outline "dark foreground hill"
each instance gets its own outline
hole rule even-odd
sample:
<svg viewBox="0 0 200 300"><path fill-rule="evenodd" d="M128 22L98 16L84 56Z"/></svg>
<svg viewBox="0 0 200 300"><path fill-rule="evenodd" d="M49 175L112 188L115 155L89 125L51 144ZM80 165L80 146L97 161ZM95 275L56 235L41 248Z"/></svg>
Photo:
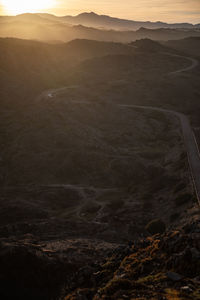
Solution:
<svg viewBox="0 0 200 300"><path fill-rule="evenodd" d="M73 279L70 288L67 288L65 294L69 294L63 299L67 300L78 299L81 297L88 299L146 299L163 299L192 300L199 299L200 295L200 267L199 263L200 251L200 246L199 242L200 234L200 222L195 222L190 224L186 224L183 228L179 228L175 231L170 231L163 235L157 235L136 241L128 247L115 250L100 266L83 268Z"/></svg>
<svg viewBox="0 0 200 300"><path fill-rule="evenodd" d="M13 238L9 240L1 239L0 250L1 273L0 294L2 299L37 299L41 300L48 299L74 300L79 299L105 299L109 300L120 299L159 299L198 300L200 296L200 279L199 275L200 271L199 259L200 255L200 224L198 221L186 224L175 231L171 230L162 235L156 235L151 237L130 241L129 245L124 245L100 254L104 256L101 262L94 259L93 262L89 262L81 267L76 259L69 261L64 251L46 250L40 245L29 235L24 243ZM77 250L71 248L72 252Z"/></svg>

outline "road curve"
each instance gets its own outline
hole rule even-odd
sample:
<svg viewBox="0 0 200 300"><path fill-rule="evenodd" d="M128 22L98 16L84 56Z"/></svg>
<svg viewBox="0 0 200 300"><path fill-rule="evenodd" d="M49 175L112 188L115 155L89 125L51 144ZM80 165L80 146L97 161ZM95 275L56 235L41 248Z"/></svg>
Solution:
<svg viewBox="0 0 200 300"><path fill-rule="evenodd" d="M189 120L187 116L181 113L174 111L156 107L146 106L120 104L118 105L122 108L136 108L144 110L152 110L161 112L165 113L169 113L177 117L180 121L185 146L187 153L188 160L192 177L194 186L196 193L197 199L200 206L200 155L196 139L191 126Z"/></svg>
<svg viewBox="0 0 200 300"><path fill-rule="evenodd" d="M199 61L197 59L189 57L173 54L167 53L166 53L162 53L164 54L172 56L177 57L183 58L190 61L192 63L189 66L175 71L168 73L168 75L178 74L180 73L189 71L197 67L199 63Z"/></svg>

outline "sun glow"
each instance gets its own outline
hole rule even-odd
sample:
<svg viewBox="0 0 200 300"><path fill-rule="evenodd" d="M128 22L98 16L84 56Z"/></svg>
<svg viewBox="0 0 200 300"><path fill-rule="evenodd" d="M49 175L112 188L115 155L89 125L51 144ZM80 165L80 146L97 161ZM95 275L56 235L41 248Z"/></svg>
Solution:
<svg viewBox="0 0 200 300"><path fill-rule="evenodd" d="M53 7L55 3L55 0L1 0L1 2L4 8L4 11L8 14L17 14L30 12L32 13L37 12Z"/></svg>

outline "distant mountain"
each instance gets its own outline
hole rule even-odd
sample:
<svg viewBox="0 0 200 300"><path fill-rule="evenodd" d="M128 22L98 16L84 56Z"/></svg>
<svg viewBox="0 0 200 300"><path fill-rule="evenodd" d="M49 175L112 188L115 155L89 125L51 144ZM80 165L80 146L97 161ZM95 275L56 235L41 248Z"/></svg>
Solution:
<svg viewBox="0 0 200 300"><path fill-rule="evenodd" d="M93 12L88 13L87 11L76 16L65 16L59 17L51 14L43 13L34 14L28 13L15 16L8 16L0 17L0 22L4 20L10 21L16 19L42 22L53 21L63 23L67 23L73 25L81 25L89 27L100 28L119 30L136 30L141 27L150 28L148 29L168 28L175 29L179 28L192 29L200 29L200 24L196 24L194 25L190 23L171 23L171 24L159 21L155 22L147 21L139 21L129 20L112 17L105 15L99 15Z"/></svg>
<svg viewBox="0 0 200 300"><path fill-rule="evenodd" d="M196 37L200 36L200 29L196 29L193 25L189 24L187 28L153 28L155 29L141 27L136 30L125 30L125 24L132 24L139 23L134 21L129 21L117 19L104 16L99 16L93 13L88 14L86 13L73 17L68 16L60 17L48 14L23 14L15 16L6 17L0 16L0 37L9 37L38 40L48 42L67 42L76 39L85 39L116 42L129 43L137 39L148 38L155 40L176 40L186 38L191 36ZM107 29L113 27L112 24L118 24L121 22L124 26L117 29ZM148 24L156 24L163 27L165 23L158 23L144 22L148 27ZM97 20L106 20L101 29ZM90 18L91 22L88 21ZM140 24L145 24L140 22Z"/></svg>
<svg viewBox="0 0 200 300"><path fill-rule="evenodd" d="M196 29L176 29L168 28L150 29L142 27L140 29L136 31L137 38L140 39L146 38L154 40L158 40L162 41L183 39L189 37L199 37L200 35L200 30Z"/></svg>
<svg viewBox="0 0 200 300"><path fill-rule="evenodd" d="M26 14L21 14L14 16L0 16L0 23L10 23L18 21L19 22L27 22L32 23L45 24L52 23L53 21L57 22L57 17L52 15L52 18L46 16L46 14L43 14L43 16L38 14L24 13ZM51 16L50 14L49 16Z"/></svg>
<svg viewBox="0 0 200 300"><path fill-rule="evenodd" d="M136 21L116 18L105 15L99 15L93 12L88 13L86 12L73 17L72 16L68 16L62 17L60 18L72 24L81 24L85 26L89 26L96 27L106 28L118 30L136 30L142 27L153 29L160 28L200 28L200 24L195 25L188 23L178 23L170 24L158 21L159 22L141 21Z"/></svg>

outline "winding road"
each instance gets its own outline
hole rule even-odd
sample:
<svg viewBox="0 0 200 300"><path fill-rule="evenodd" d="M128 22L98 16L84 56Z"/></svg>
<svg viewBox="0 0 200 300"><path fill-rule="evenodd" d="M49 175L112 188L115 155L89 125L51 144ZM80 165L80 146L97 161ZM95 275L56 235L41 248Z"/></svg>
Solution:
<svg viewBox="0 0 200 300"><path fill-rule="evenodd" d="M183 58L189 61L190 63L190 65L189 66L175 71L168 73L168 75L179 74L183 72L186 72L191 70L195 68L199 65L199 61L197 59L185 56L177 55L178 54L173 54L165 52L162 53L169 56L170 56Z"/></svg>
<svg viewBox="0 0 200 300"><path fill-rule="evenodd" d="M157 107L148 106L144 106L125 104L118 104L119 107L124 108L137 108L137 109L158 111L163 113L167 113L173 115L179 119L182 130L183 137L185 146L186 147L187 155L194 186L196 193L197 199L200 206L200 155L199 150L196 139L189 120L187 116L179 112L174 111ZM174 56L184 58L190 61L192 63L187 67L168 73L168 75L177 74L184 72L189 71L197 67L199 61L193 58L189 57L183 56L167 53L162 53L170 56ZM36 99L40 100L46 98L52 98L58 94L58 93L63 91L69 87L64 87L62 88L45 91Z"/></svg>
<svg viewBox="0 0 200 300"><path fill-rule="evenodd" d="M189 71L197 67L199 63L198 60L197 60L193 58L187 57L183 57L186 59L190 61L191 63L192 64L187 67L170 73L168 74L176 74ZM181 56L176 55L176 56L181 57Z"/></svg>
<svg viewBox="0 0 200 300"><path fill-rule="evenodd" d="M156 107L146 106L130 105L122 104L124 105L118 104L122 108L135 108L145 110L149 110L158 111L164 113L168 113L173 115L179 119L181 125L184 142L186 148L188 160L192 177L194 186L196 193L197 199L200 206L200 155L196 139L191 126L189 120L187 116L181 113L174 111Z"/></svg>
<svg viewBox="0 0 200 300"><path fill-rule="evenodd" d="M193 180L193 184L195 189L196 194L199 205L200 205L200 154L197 142L189 120L187 116L179 112L178 112L157 107L145 106L120 104L118 105L122 108L133 108L149 110L160 111L158 112L168 113L173 115L179 119L181 125L184 142L187 153L188 160L190 168L191 175ZM178 74L189 71L197 67L199 63L200 62L196 59L189 57L172 54L166 53L164 53L164 54L172 56L184 58L190 61L191 63L188 67L177 70L173 72L168 73L168 75Z"/></svg>

